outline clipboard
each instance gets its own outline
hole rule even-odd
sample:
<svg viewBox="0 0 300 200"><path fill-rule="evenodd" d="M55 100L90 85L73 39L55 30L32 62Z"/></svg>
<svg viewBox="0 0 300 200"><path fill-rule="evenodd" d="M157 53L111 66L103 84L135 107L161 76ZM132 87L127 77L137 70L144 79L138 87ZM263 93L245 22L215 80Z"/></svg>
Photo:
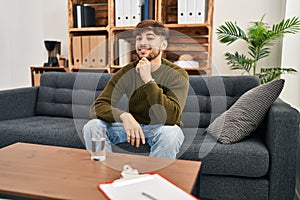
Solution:
<svg viewBox="0 0 300 200"><path fill-rule="evenodd" d="M154 172L155 173L151 173L137 176L137 177L125 179L117 179L117 180L104 183L100 183L98 186L99 190L105 195L107 199L118 200L162 200L166 199L179 200L193 200L198 199L183 190L165 178L158 174Z"/></svg>

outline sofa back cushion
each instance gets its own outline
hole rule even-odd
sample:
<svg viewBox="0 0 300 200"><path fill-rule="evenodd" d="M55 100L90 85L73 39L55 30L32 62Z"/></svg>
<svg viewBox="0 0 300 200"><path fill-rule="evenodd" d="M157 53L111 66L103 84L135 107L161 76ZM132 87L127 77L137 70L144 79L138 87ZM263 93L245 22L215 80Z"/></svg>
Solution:
<svg viewBox="0 0 300 200"><path fill-rule="evenodd" d="M259 85L259 81L257 77L251 76L189 76L190 82L189 92L184 110L183 109L182 119L185 128L196 127L202 128L206 128L212 121L222 113L231 107L238 98L247 91L255 86Z"/></svg>
<svg viewBox="0 0 300 200"><path fill-rule="evenodd" d="M42 74L41 78L37 104L36 111L36 115L41 115L54 116L74 118L89 118L89 111L90 107L95 99L100 93L104 88L111 76L111 74L105 73L73 73L51 72L47 72Z"/></svg>
<svg viewBox="0 0 300 200"><path fill-rule="evenodd" d="M40 115L81 118L89 118L89 110L94 100L101 92L112 75L107 73L73 73L51 72L42 73L39 91L36 112L39 116ZM225 111L243 94L250 89L258 85L260 80L253 76L190 76L190 86L187 101L182 116L182 120L185 127L196 127L205 128L218 116ZM127 101L123 99L120 107L125 107L124 102Z"/></svg>

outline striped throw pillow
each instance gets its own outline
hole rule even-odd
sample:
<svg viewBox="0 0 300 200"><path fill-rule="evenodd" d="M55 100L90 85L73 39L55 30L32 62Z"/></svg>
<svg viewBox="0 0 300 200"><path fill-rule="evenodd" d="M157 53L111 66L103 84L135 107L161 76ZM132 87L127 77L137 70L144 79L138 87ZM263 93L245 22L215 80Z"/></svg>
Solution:
<svg viewBox="0 0 300 200"><path fill-rule="evenodd" d="M282 90L284 85L284 80L280 79L279 80L275 80L265 84L260 85L248 91L241 96L227 111L223 113L218 117L207 127L206 132L211 135L221 143L225 144L229 144L240 141L251 134L259 125L263 120L271 105L278 97Z"/></svg>

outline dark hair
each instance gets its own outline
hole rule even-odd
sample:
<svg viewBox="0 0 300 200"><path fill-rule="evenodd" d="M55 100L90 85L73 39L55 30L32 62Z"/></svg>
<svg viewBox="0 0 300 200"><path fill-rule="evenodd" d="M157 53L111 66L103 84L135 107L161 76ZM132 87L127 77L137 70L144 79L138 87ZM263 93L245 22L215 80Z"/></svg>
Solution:
<svg viewBox="0 0 300 200"><path fill-rule="evenodd" d="M157 35L163 36L166 40L167 36L168 38L169 32L168 28L165 27L163 23L153 20L143 20L137 24L136 28L133 33L135 37L136 36L139 35L143 32L147 30L151 30Z"/></svg>

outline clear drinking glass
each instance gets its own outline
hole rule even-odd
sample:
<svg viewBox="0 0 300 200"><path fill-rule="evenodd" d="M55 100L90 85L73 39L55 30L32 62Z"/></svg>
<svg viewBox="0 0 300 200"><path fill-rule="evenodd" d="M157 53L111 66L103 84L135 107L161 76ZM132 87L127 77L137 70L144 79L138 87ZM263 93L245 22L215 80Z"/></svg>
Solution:
<svg viewBox="0 0 300 200"><path fill-rule="evenodd" d="M106 152L105 148L106 140L106 128L105 126L101 126L99 130L99 132L93 132L91 135L90 142L91 140L91 158L92 160L103 161L106 159Z"/></svg>

